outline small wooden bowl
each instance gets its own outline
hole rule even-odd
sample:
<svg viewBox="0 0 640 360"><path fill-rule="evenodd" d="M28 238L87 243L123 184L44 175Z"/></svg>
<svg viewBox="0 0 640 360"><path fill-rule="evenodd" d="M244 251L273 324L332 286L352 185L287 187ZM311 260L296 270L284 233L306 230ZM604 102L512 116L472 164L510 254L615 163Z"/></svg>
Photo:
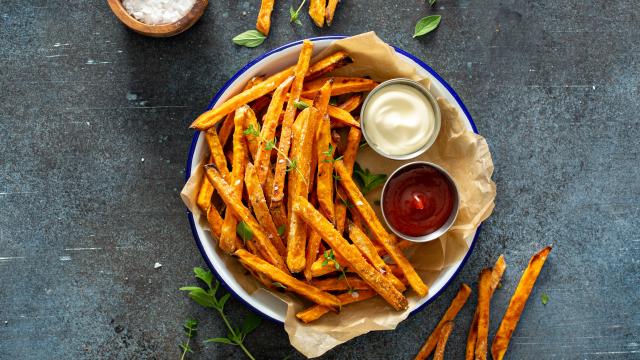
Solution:
<svg viewBox="0 0 640 360"><path fill-rule="evenodd" d="M127 11L123 6L121 0L107 0L112 11L123 24L132 30L143 35L153 37L170 37L181 33L188 29L198 21L203 14L208 4L208 0L197 0L191 10L181 19L173 23L157 25L148 25L136 19L131 15Z"/></svg>

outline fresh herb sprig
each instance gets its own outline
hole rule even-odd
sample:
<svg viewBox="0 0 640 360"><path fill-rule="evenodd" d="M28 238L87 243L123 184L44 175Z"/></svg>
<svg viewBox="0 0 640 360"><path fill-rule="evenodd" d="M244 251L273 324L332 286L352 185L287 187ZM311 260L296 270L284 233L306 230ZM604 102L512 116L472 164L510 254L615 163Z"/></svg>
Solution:
<svg viewBox="0 0 640 360"><path fill-rule="evenodd" d="M323 255L324 259L322 263L322 266L327 266L331 260L331 263L332 261L335 268L335 269L341 271L341 276L340 274L339 279L344 279L346 282L349 289L348 292L351 293L355 290L351 287L351 286L346 276L346 273L344 268L340 265L336 259L334 254L333 249L330 249L325 251Z"/></svg>
<svg viewBox="0 0 640 360"><path fill-rule="evenodd" d="M182 349L182 353L180 359L181 360L185 359L187 353L194 353L190 346L190 340L196 335L197 331L198 321L194 319L190 319L185 322L183 326L187 339L185 343L179 345L180 349Z"/></svg>
<svg viewBox="0 0 640 360"><path fill-rule="evenodd" d="M336 161L342 160L344 156L340 156L336 158L333 158L334 148L332 144L329 144L328 149L321 154L325 155L325 159L322 160L322 162L327 163L333 163Z"/></svg>
<svg viewBox="0 0 640 360"><path fill-rule="evenodd" d="M416 24L414 33L413 38L419 37L429 33L434 30L438 27L441 20L441 15L430 15L419 20Z"/></svg>
<svg viewBox="0 0 640 360"><path fill-rule="evenodd" d="M290 22L298 25L302 25L302 23L299 19L299 14L303 6L306 2L306 0L303 0L297 9L295 9L291 6L289 10L290 16Z"/></svg>
<svg viewBox="0 0 640 360"><path fill-rule="evenodd" d="M364 169L356 162L354 165L354 179L358 185L363 195L366 195L378 187L384 184L386 180L387 176L386 174L375 174L371 173L369 169Z"/></svg>
<svg viewBox="0 0 640 360"><path fill-rule="evenodd" d="M220 283L213 278L212 273L199 267L193 269L196 278L202 280L206 285L206 289L198 286L188 286L179 288L182 291L189 291L188 296L197 303L203 307L216 310L222 319L228 329L227 336L207 339L205 342L210 342L221 343L240 347L247 357L252 360L256 360L244 344L245 337L255 330L261 324L261 320L256 314L251 314L245 318L240 327L236 327L232 326L224 312L224 307L230 296L229 292L219 298L216 295Z"/></svg>
<svg viewBox="0 0 640 360"><path fill-rule="evenodd" d="M259 46L265 41L266 37L265 35L256 30L248 30L234 37L232 40L236 45L244 46L249 48L253 48Z"/></svg>

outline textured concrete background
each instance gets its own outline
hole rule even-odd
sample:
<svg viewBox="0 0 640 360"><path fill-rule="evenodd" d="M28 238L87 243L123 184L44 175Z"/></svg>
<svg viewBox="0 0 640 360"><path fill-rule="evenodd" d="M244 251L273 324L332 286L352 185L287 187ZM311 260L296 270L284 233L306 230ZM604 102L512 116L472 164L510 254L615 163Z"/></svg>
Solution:
<svg viewBox="0 0 640 360"><path fill-rule="evenodd" d="M528 258L546 243L556 245L539 279L510 346L509 359L640 359L640 313L639 160L640 8L635 0L606 2L578 0L536 2L527 0L477 1L441 1L430 11L424 1L342 0L332 29L316 30L305 13L301 28L288 24L289 1L277 1L271 37L257 49L238 48L229 41L234 35L253 27L258 1L213 0L202 20L184 35L162 40L145 38L124 29L102 0L2 0L0 8L0 359L129 358L177 358L184 319L194 316L202 320L192 359L228 359L242 356L236 348L215 344L201 345L202 338L224 335L222 322L187 299L177 288L192 282L191 267L204 264L193 241L178 192L183 183L184 167L192 133L187 127L225 80L252 58L285 42L322 34L355 34L374 29L386 41L416 54L433 67L458 91L492 149L498 193L496 210L485 225L473 255L453 284L428 308L399 325L397 331L369 333L329 352L325 359L411 359L464 280L475 288L477 274L503 252L509 265L503 285L492 301L491 334L495 331ZM265 322L247 342L249 349L263 359L299 358L280 325ZM475 296L459 315L447 351L447 358L462 359L466 334L475 303ZM411 39L415 21L432 12L444 15L439 30L421 39ZM235 299L227 305L232 318L238 320L249 312ZM541 305L541 293L549 294L549 304Z"/></svg>

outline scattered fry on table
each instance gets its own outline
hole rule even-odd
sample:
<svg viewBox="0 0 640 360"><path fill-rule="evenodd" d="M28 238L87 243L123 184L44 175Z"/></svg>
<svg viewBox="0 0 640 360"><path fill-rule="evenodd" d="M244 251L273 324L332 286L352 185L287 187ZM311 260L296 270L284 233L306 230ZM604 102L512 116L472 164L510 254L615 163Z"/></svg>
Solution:
<svg viewBox="0 0 640 360"><path fill-rule="evenodd" d="M309 7L309 14L313 21L318 27L322 28L324 25L325 16L326 0L310 0Z"/></svg>
<svg viewBox="0 0 640 360"><path fill-rule="evenodd" d="M516 327L528 298L540 272L552 248L553 247L549 246L543 249L532 257L520 280L520 281L514 293L493 341L491 349L491 353L494 360L499 360L503 359L509 344L512 335Z"/></svg>
<svg viewBox="0 0 640 360"><path fill-rule="evenodd" d="M440 332L445 323L453 321L460 310L462 309L471 293L471 288L467 285L463 283L460 288L449 307L438 324L429 337L425 342L416 356L415 359L420 360L427 358L434 350L436 346Z"/></svg>
<svg viewBox="0 0 640 360"><path fill-rule="evenodd" d="M326 6L325 17L327 25L330 26L332 25L335 12L337 5L340 0L328 0L328 2Z"/></svg>
<svg viewBox="0 0 640 360"><path fill-rule="evenodd" d="M434 355L433 360L444 360L444 355L446 344L451 333L453 328L453 321L449 321L445 323L440 331L437 344Z"/></svg>
<svg viewBox="0 0 640 360"><path fill-rule="evenodd" d="M477 313L478 311L477 337L475 347L475 360L486 360L487 356L489 323L490 315L490 301L491 269L483 269L480 274L478 285L478 296Z"/></svg>
<svg viewBox="0 0 640 360"><path fill-rule="evenodd" d="M330 245L333 250L341 255L349 262L349 267L359 275L364 280L393 307L397 310L402 310L408 307L407 299L395 288L391 282L365 260L355 246L349 244L335 228L303 197L300 196L295 199L293 207L295 213L297 214L311 227Z"/></svg>
<svg viewBox="0 0 640 360"><path fill-rule="evenodd" d="M269 34L271 23L271 14L273 10L275 0L262 0L261 5L257 19L256 24L256 29L264 35L266 36Z"/></svg>
<svg viewBox="0 0 640 360"><path fill-rule="evenodd" d="M342 161L335 161L335 168L340 182L348 197L354 205L354 209L358 211L366 223L368 227L374 234L377 241L382 245L393 260L402 270L409 283L416 293L422 297L426 296L428 292L428 288L424 283L408 260L401 251L396 247L394 238L386 231L373 210L355 183Z"/></svg>
<svg viewBox="0 0 640 360"><path fill-rule="evenodd" d="M352 303L366 300L374 297L378 294L372 290L358 290L355 291L344 293L337 296L341 303L341 305L347 305ZM315 305L296 314L296 317L305 323L309 323L314 321L318 319L330 311L330 309L324 306L319 305Z"/></svg>
<svg viewBox="0 0 640 360"><path fill-rule="evenodd" d="M476 308L467 339L467 345L465 355L465 360L473 360L475 357L475 347L477 339L478 323L478 316L479 318L478 308ZM490 293L489 300L492 296L499 283L506 268L506 263L503 255L500 255L493 268L491 274Z"/></svg>
<svg viewBox="0 0 640 360"><path fill-rule="evenodd" d="M236 216L244 222L251 231L256 244L260 253L264 259L276 267L288 272L288 270L284 261L273 244L269 240L267 235L257 221L250 212L243 204L240 200L233 196L234 190L221 176L215 166L210 164L205 166L206 175L220 196L227 206L227 211L230 209Z"/></svg>
<svg viewBox="0 0 640 360"><path fill-rule="evenodd" d="M312 301L318 304L335 310L341 306L340 300L335 296L329 293L320 290L311 285L297 279L286 273L259 257L254 255L243 249L240 249L234 253L240 260L243 264L256 271L285 286L289 290L303 296Z"/></svg>

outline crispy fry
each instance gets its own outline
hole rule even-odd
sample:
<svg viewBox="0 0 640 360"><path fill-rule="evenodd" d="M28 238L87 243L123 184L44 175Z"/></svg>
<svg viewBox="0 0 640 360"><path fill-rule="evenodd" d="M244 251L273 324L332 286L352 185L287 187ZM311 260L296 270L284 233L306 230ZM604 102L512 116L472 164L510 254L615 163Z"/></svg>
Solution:
<svg viewBox="0 0 640 360"><path fill-rule="evenodd" d="M290 200L303 196L307 200L308 188L307 182L310 172L310 162L313 139L317 126L317 110L312 107L302 110L296 122L301 121L300 126L300 136L294 139L294 148L292 152L292 161L296 161L297 166L291 171L289 188L290 194ZM291 272L298 272L305 269L306 257L306 251L307 227L297 214L289 213L290 218L289 223L287 241L287 264Z"/></svg>
<svg viewBox="0 0 640 360"><path fill-rule="evenodd" d="M230 112L226 117L224 121L220 127L218 132L221 145L223 149L227 141L233 132L234 126L234 113ZM253 87L264 80L264 76L257 76L250 79L245 85L243 92Z"/></svg>
<svg viewBox="0 0 640 360"><path fill-rule="evenodd" d="M436 346L440 332L445 324L446 323L454 320L458 312L462 309L471 293L471 288L467 285L463 283L460 288L449 307L438 324L429 337L425 342L416 356L415 359L420 360L427 358L434 350Z"/></svg>
<svg viewBox="0 0 640 360"><path fill-rule="evenodd" d="M360 128L360 123L348 112L338 107L330 106L327 111L330 117L338 123L344 125L353 127ZM332 123L332 126L338 125L336 123Z"/></svg>
<svg viewBox="0 0 640 360"><path fill-rule="evenodd" d="M307 298L316 303L327 307L331 309L336 309L340 307L341 303L339 299L335 296L326 292L320 290L311 285L296 279L290 275L265 261L257 256L254 255L245 250L241 249L234 253L240 260L244 264L253 270L260 273L285 286L289 290Z"/></svg>
<svg viewBox="0 0 640 360"><path fill-rule="evenodd" d="M319 249L321 241L321 236L316 232L310 229L310 234L309 238L307 242L304 275L307 281L311 280L313 276L312 267L319 253Z"/></svg>
<svg viewBox="0 0 640 360"><path fill-rule="evenodd" d="M362 99L362 95L360 94L355 94L351 96L348 99L338 106L341 109L346 111L350 113L355 110L357 109L360 104Z"/></svg>
<svg viewBox="0 0 640 360"><path fill-rule="evenodd" d="M477 338L478 324L478 319L479 315L478 308L476 309L469 332L467 340L467 344L465 356L465 360L473 360L475 356L475 347ZM503 255L500 255L493 268L492 269L491 276L490 293L489 300L492 296L499 283L506 268L506 263Z"/></svg>
<svg viewBox="0 0 640 360"><path fill-rule="evenodd" d="M215 125L226 115L234 111L239 107L259 98L271 92L291 75L293 75L297 66L293 66L271 76L257 85L234 96L220 105L202 114L192 123L190 127L198 130L205 130ZM309 78L316 78L346 64L352 61L345 52L340 51L320 60L310 67L307 65L308 71L304 71ZM307 54L304 43L301 54L310 57L310 50ZM305 40L305 42L311 46L311 42Z"/></svg>
<svg viewBox="0 0 640 360"><path fill-rule="evenodd" d="M397 241L396 246L399 250L404 250L416 244L412 242L405 240L399 240L401 241ZM374 244L378 253L380 256L384 256L387 254L385 249L380 245L378 244Z"/></svg>
<svg viewBox="0 0 640 360"><path fill-rule="evenodd" d="M271 207L270 210L272 218L276 226L279 228L283 226L286 228L288 222L287 215L285 211L284 207L280 206L281 207ZM270 168L267 173L266 179L264 183L264 187L265 191L269 191L273 189L273 172ZM283 238L286 246L286 236L284 236ZM269 194L264 194L269 198L272 196ZM286 229L284 233L286 235Z"/></svg>
<svg viewBox="0 0 640 360"><path fill-rule="evenodd" d="M353 243L361 252L368 261L379 271L384 274L384 276L390 280L399 291L404 291L406 289L403 283L394 275L389 267L378 254L370 239L367 237L361 229L353 224L349 225L349 237Z"/></svg>
<svg viewBox="0 0 640 360"><path fill-rule="evenodd" d="M347 138L347 144L343 156L343 162L348 172L352 173L361 138L361 131L356 128L350 128ZM347 197L342 189L336 189L337 195L335 200L336 228L340 233L344 233L347 205L344 203L347 201Z"/></svg>
<svg viewBox="0 0 640 360"><path fill-rule="evenodd" d="M520 280L520 281L514 293L493 341L491 349L492 356L494 360L502 360L508 347L510 339L516 327L527 300L542 268L552 248L549 246L543 249L532 257Z"/></svg>
<svg viewBox="0 0 640 360"><path fill-rule="evenodd" d="M252 275L260 281L265 287L270 289L274 287L272 281L267 277L261 273L255 271L249 267L241 263L251 274ZM247 249L254 255L259 256L259 251L256 246L254 242L250 241L247 241L246 246L247 244Z"/></svg>
<svg viewBox="0 0 640 360"><path fill-rule="evenodd" d="M200 189L197 196L196 203L201 210L206 213L208 209L211 205L211 199L213 195L214 191L213 187L206 178L204 175Z"/></svg>
<svg viewBox="0 0 640 360"><path fill-rule="evenodd" d="M487 343L489 327L490 305L490 293L491 273L491 269L483 269L480 274L478 286L478 300L477 309L478 313L477 336L475 348L475 360L486 360L487 356Z"/></svg>
<svg viewBox="0 0 640 360"><path fill-rule="evenodd" d="M318 27L322 28L324 24L325 10L326 4L326 0L310 0L309 9L309 14L313 21Z"/></svg>
<svg viewBox="0 0 640 360"><path fill-rule="evenodd" d="M327 218L330 222L335 223L335 217L333 197L333 186L334 182L333 175L333 167L335 147L331 143L331 135L330 122L328 116L323 116L320 121L316 134L316 153L318 161L317 182L317 195L318 201L321 211ZM326 109L329 100L331 89L331 82L328 80L321 90L320 95L321 100L316 102L320 108ZM322 110L318 110L319 115L322 114ZM322 101L326 98L326 102Z"/></svg>
<svg viewBox="0 0 640 360"><path fill-rule="evenodd" d="M268 237L279 253L282 257L286 256L286 248L281 238L278 233L277 228L271 217L264 194L253 165L249 163L246 168L245 175L245 181L250 202L257 220L267 234Z"/></svg>
<svg viewBox="0 0 640 360"><path fill-rule="evenodd" d="M211 129L205 132L205 138L209 147L211 157L213 161L226 181L230 182L230 174L227 163L222 144L215 130Z"/></svg>
<svg viewBox="0 0 640 360"><path fill-rule="evenodd" d="M289 153L292 139L292 126L295 119L296 111L296 107L295 103L298 99L304 83L304 76L307 72L313 48L311 41L305 40L303 43L298 62L295 69L295 77L290 89L290 95L287 104L281 129L281 135L278 147L278 154L274 176L274 182L271 202L282 202L284 195L284 187L287 164L286 158Z"/></svg>
<svg viewBox="0 0 640 360"><path fill-rule="evenodd" d="M284 271L288 272L287 268L283 259L279 254L276 248L269 240L267 235L257 221L251 214L249 210L243 205L241 201L234 196L234 190L221 176L217 169L212 165L206 165L205 169L207 177L227 206L227 211L231 210L238 219L242 219L253 234L253 239L260 253L265 260Z"/></svg>
<svg viewBox="0 0 640 360"><path fill-rule="evenodd" d="M350 275L340 278L330 278L318 280L314 280L309 283L321 290L326 291L337 291L360 290L371 290L370 286L363 280L357 276Z"/></svg>
<svg viewBox="0 0 640 360"><path fill-rule="evenodd" d="M233 197L241 201L244 184L243 180L245 168L247 161L247 150L243 132L246 120L247 111L250 110L248 106L242 106L236 112L234 119L233 152L231 182L233 189ZM221 249L228 253L232 253L236 250L235 243L237 221L234 215L230 212L225 212L224 221L219 244Z"/></svg>
<svg viewBox="0 0 640 360"><path fill-rule="evenodd" d="M444 324L440 332L437 344L434 355L433 360L444 360L444 355L446 344L451 333L453 328L453 322L449 321Z"/></svg>
<svg viewBox="0 0 640 360"><path fill-rule="evenodd" d="M354 207L362 217L368 227L373 233L376 239L385 249L394 261L402 270L409 283L419 296L426 296L428 292L428 288L417 274L415 270L401 251L396 247L395 240L384 228L375 214L375 213L353 180L350 173L347 169L342 161L335 161L335 168L340 180L339 180L348 197L354 205Z"/></svg>
<svg viewBox="0 0 640 360"><path fill-rule="evenodd" d="M370 79L353 77L332 77L333 81L331 96L336 96L356 92L364 92L373 90L378 84L378 83ZM321 78L305 83L303 90L300 96L313 98L327 79L325 78Z"/></svg>
<svg viewBox="0 0 640 360"><path fill-rule="evenodd" d="M285 95L295 78L291 76L280 85L276 89L273 95L264 119L263 126L260 135L260 140L255 161L254 161L257 173L261 183L265 182L269 168L269 164L272 150L275 145L275 136L276 130L285 99Z"/></svg>
<svg viewBox="0 0 640 360"><path fill-rule="evenodd" d="M341 50L334 53L330 55L315 62L310 66L306 76L306 80L310 80L318 78L337 69L346 65L352 63L352 60L346 52Z"/></svg>
<svg viewBox="0 0 640 360"><path fill-rule="evenodd" d="M328 26L331 26L333 21L334 16L337 5L340 0L329 0L326 6L325 16L326 22Z"/></svg>
<svg viewBox="0 0 640 360"><path fill-rule="evenodd" d="M210 206L207 212L207 219L212 233L218 240L221 233L223 221L224 221L217 209L213 206Z"/></svg>
<svg viewBox="0 0 640 360"><path fill-rule="evenodd" d="M311 266L311 277L318 277L339 271L335 267L334 262L331 260L326 263L326 266L324 263L326 259L322 256L315 261ZM341 268L347 268L349 264L345 261L338 260L338 254L334 252L337 261Z"/></svg>
<svg viewBox="0 0 640 360"><path fill-rule="evenodd" d="M295 213L301 217L311 227L331 246L333 250L345 258L351 268L391 305L397 310L402 310L408 307L407 299L394 287L392 283L370 265L362 256L355 246L349 244L333 226L303 197L299 196L294 202L293 208Z"/></svg>
<svg viewBox="0 0 640 360"><path fill-rule="evenodd" d="M266 36L269 34L271 23L271 14L273 10L275 0L262 0L260 10L257 18L256 27L257 30Z"/></svg>
<svg viewBox="0 0 640 360"><path fill-rule="evenodd" d="M247 147L251 156L251 158L255 161L257 154L259 143L259 137L252 134L247 134L245 135ZM260 126L258 122L255 114L253 110L249 107L246 114L245 119L245 129L249 129L249 128L253 129L258 132L260 131Z"/></svg>
<svg viewBox="0 0 640 360"><path fill-rule="evenodd" d="M346 305L352 303L366 300L374 297L378 294L372 290L359 290L361 291L350 292L344 293L337 296L342 305ZM327 307L319 305L315 305L300 312L296 314L296 317L305 323L309 323L318 319L330 311Z"/></svg>

